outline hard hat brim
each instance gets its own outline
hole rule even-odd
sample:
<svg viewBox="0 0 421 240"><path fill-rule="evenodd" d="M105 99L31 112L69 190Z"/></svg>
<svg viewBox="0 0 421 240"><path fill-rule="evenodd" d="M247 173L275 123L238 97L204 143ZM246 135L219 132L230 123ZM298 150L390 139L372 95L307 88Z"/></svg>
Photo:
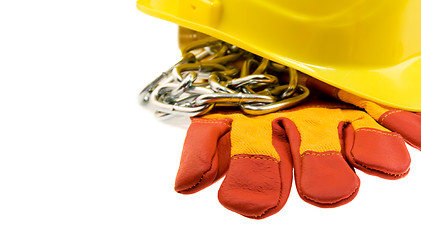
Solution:
<svg viewBox="0 0 421 240"><path fill-rule="evenodd" d="M170 11L164 11L158 6L151 6L150 0L138 0L137 7L139 10L149 15L163 19L194 30L205 33L237 46L253 53L296 69L331 85L349 92L356 95L390 107L411 111L421 112L421 56L414 56L399 64L391 66L348 66L345 64L337 64L323 65L311 62L298 61L288 56L278 49L276 51L266 46L265 42L254 42L244 41L232 34L228 34L220 29L216 28L218 16L222 14L221 9L216 5L201 13L203 16L204 21L191 20L182 13L182 10L178 9L178 14L171 14ZM174 4L174 6L165 6L165 9L172 8L180 8ZM217 4L219 1L212 1L212 4Z"/></svg>

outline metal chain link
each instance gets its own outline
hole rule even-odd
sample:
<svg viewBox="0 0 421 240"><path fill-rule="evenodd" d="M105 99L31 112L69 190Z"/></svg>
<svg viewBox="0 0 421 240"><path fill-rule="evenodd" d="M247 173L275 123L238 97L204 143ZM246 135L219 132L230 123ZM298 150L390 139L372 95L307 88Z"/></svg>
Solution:
<svg viewBox="0 0 421 240"><path fill-rule="evenodd" d="M296 70L260 57L237 47L212 37L208 37L191 43L184 48L182 59L145 87L139 95L142 104L150 104L157 112L159 117L176 115L195 116L203 115L216 107L239 107L245 114L258 115L265 114L292 107L300 103L308 97L309 91L306 87L298 84L298 79ZM283 83L280 79L285 79L285 75L288 80Z"/></svg>

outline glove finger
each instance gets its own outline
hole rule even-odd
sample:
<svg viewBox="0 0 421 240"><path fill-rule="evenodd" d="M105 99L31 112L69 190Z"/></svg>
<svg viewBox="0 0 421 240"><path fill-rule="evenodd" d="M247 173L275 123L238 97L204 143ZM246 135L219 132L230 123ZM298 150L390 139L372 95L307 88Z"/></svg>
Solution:
<svg viewBox="0 0 421 240"><path fill-rule="evenodd" d="M176 178L175 185L175 190L180 193L186 194L195 193L209 186L223 176L228 168L230 155L230 132L232 120L227 118L223 119L214 119L192 118L192 122L188 130L185 140L179 168Z"/></svg>
<svg viewBox="0 0 421 240"><path fill-rule="evenodd" d="M421 150L421 114L409 112L397 109L392 109L388 107L380 105L374 102L363 99L354 95L341 90L338 90L336 93L338 98L344 101L352 104L361 108L365 109L368 114L376 120L383 126L394 132L398 133L411 145L420 150Z"/></svg>
<svg viewBox="0 0 421 240"><path fill-rule="evenodd" d="M400 110L390 110L392 111L385 112L378 120L379 123L394 132L398 133L412 146L420 150L421 150L421 113L414 113L406 111Z"/></svg>
<svg viewBox="0 0 421 240"><path fill-rule="evenodd" d="M403 138L399 134L391 132L380 126L373 120L368 117L367 118L363 118L345 126L343 133L343 138L345 147L345 151L347 158L351 165L366 173L388 179L396 179L404 177L408 174L410 163L410 157Z"/></svg>
<svg viewBox="0 0 421 240"><path fill-rule="evenodd" d="M233 150L237 148L236 144L241 144L243 148L243 154L238 152L232 156L230 166L218 193L219 201L228 209L250 218L259 219L267 217L274 214L280 210L285 204L289 195L292 183L292 166L290 150L284 129L277 124L270 129L269 136L261 133L266 129L259 126L271 126L270 122L267 124L257 124L259 123L248 124L248 126L257 126L252 129L247 129L247 133L243 133L244 137L240 137L241 142L236 141L234 135L234 126L232 134ZM253 142L254 139L259 142Z"/></svg>
<svg viewBox="0 0 421 240"><path fill-rule="evenodd" d="M360 184L360 180L353 170L346 161L341 153L341 146L337 129L337 121L323 121L324 125L315 126L317 119L298 126L288 119L283 119L282 123L287 132L292 152L294 166L295 180L298 193L303 200L313 205L320 207L336 207L347 203L354 199L358 192ZM315 117L324 115L321 113L313 113Z"/></svg>

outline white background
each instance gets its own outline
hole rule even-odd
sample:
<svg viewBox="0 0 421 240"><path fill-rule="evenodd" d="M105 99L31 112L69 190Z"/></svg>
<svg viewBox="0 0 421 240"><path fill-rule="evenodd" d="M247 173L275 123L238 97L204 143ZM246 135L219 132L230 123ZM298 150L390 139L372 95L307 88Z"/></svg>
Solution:
<svg viewBox="0 0 421 240"><path fill-rule="evenodd" d="M0 239L244 239L420 239L421 153L410 147L413 162L410 174L404 179L396 181L385 180L359 173L362 188L355 200L344 206L332 209L321 209L303 202L293 187L288 203L278 214L263 220L251 220L222 208L217 199L217 192L220 182L197 194L184 196L176 193L173 186L188 119L177 124L157 121L150 112L137 104L137 93L158 74L173 64L179 57L175 25L145 15L137 11L134 0L76 0L70 1L21 0L0 2Z"/></svg>

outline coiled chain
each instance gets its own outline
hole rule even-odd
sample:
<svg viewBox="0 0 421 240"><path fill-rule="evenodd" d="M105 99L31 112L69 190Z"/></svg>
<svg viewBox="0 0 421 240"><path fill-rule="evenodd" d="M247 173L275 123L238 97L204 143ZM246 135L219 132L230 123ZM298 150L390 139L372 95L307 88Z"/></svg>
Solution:
<svg viewBox="0 0 421 240"><path fill-rule="evenodd" d="M164 72L141 91L140 98L141 104L150 104L157 112L159 117L176 115L195 116L206 114L215 107L239 107L244 113L254 115L266 114L297 105L308 97L309 91L306 87L298 84L298 79L296 70L258 56L227 43L212 37L208 37L191 43L184 48L182 59L172 67Z"/></svg>

